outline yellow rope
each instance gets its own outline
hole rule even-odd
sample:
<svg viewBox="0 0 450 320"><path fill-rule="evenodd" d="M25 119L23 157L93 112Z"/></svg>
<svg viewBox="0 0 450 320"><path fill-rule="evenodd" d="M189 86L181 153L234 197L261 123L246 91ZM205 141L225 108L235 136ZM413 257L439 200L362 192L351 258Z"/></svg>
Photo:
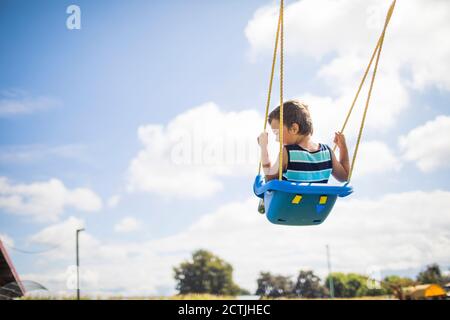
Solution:
<svg viewBox="0 0 450 320"><path fill-rule="evenodd" d="M376 46L376 47L372 55L369 63L366 69L356 94L351 105L341 129L340 132L343 133L346 127L350 117L352 113L357 100L364 84L369 71L373 61L379 48L381 37L381 35ZM336 144L333 149L333 151L336 151Z"/></svg>
<svg viewBox="0 0 450 320"><path fill-rule="evenodd" d="M365 81L371 66L376 55L379 50L382 39L384 36L387 26L389 23L395 6L396 0L394 0L389 9L387 15L384 28L379 38L376 46L374 50L370 59L370 61L366 69L355 96L350 108L348 112L343 125L340 132L343 133L346 127L355 105ZM336 144L333 149L334 152L336 149Z"/></svg>
<svg viewBox="0 0 450 320"><path fill-rule="evenodd" d="M270 80L268 93L266 105L265 116L264 120L263 131L266 132L267 124L268 120L269 110L271 99L271 95L273 83L274 74L276 61L278 46L280 30L281 20L281 11L280 9L280 14L279 16L274 49ZM261 170L261 161L259 161L258 170L258 175L260 174Z"/></svg>
<svg viewBox="0 0 450 320"><path fill-rule="evenodd" d="M391 17L395 6L396 0L394 0L390 7L388 12L383 30L379 42L379 47L370 85L363 115L359 131L357 141L355 148L349 173L348 183L351 179L354 168L356 159L364 128L366 118L369 105L374 84L377 72L379 62L384 41L385 33Z"/></svg>
<svg viewBox="0 0 450 320"><path fill-rule="evenodd" d="M283 142L284 120L283 122L284 116L283 94L284 76L284 0L281 0L280 11L280 70L280 110L279 133L280 146L279 155L279 180L282 180L283 160Z"/></svg>

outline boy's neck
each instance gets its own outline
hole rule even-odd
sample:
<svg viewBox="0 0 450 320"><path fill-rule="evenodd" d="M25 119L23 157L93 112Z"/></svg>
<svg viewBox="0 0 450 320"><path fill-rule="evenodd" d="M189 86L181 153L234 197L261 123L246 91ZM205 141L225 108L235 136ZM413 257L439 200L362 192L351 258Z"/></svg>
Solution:
<svg viewBox="0 0 450 320"><path fill-rule="evenodd" d="M300 145L301 146L309 144L309 143L311 140L311 136L309 135L299 135L296 140L295 143L296 144Z"/></svg>
<svg viewBox="0 0 450 320"><path fill-rule="evenodd" d="M314 149L317 147L315 143L313 143L311 135L299 135L295 143L296 144L308 150L310 149Z"/></svg>

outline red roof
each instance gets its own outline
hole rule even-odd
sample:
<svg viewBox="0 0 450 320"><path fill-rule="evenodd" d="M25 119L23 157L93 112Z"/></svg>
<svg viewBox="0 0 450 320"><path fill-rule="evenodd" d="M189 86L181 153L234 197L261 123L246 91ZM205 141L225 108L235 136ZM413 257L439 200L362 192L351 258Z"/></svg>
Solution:
<svg viewBox="0 0 450 320"><path fill-rule="evenodd" d="M25 294L25 289L22 283L6 250L6 249L1 240L0 241L0 292L2 295L6 295L10 297L17 297L21 296ZM11 285L15 288L14 291L8 290L1 290L7 285Z"/></svg>

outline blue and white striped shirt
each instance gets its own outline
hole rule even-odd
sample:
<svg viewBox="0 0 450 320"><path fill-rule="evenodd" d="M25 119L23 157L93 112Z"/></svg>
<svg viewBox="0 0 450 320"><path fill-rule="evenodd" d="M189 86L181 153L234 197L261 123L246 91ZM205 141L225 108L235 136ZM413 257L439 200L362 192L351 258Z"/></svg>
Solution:
<svg viewBox="0 0 450 320"><path fill-rule="evenodd" d="M312 152L306 150L298 145L287 145L285 146L288 156L288 162L287 167L283 174L284 179L297 182L302 182L327 183L332 173L332 160L330 147L324 144L319 144L320 146L319 150Z"/></svg>

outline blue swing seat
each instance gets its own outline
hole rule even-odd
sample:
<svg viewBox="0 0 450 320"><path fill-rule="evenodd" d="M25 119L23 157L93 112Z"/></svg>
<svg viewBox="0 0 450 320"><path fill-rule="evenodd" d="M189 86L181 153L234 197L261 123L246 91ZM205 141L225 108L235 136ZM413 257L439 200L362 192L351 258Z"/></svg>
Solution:
<svg viewBox="0 0 450 320"><path fill-rule="evenodd" d="M345 197L349 195L353 192L353 188L347 184L340 186L336 186L317 183L300 183L288 181L272 180L266 183L262 175L258 175L255 179L253 188L255 195L265 200L264 201L266 215L269 221L275 224L299 226L304 225L319 225L326 219L333 207L338 197Z"/></svg>

